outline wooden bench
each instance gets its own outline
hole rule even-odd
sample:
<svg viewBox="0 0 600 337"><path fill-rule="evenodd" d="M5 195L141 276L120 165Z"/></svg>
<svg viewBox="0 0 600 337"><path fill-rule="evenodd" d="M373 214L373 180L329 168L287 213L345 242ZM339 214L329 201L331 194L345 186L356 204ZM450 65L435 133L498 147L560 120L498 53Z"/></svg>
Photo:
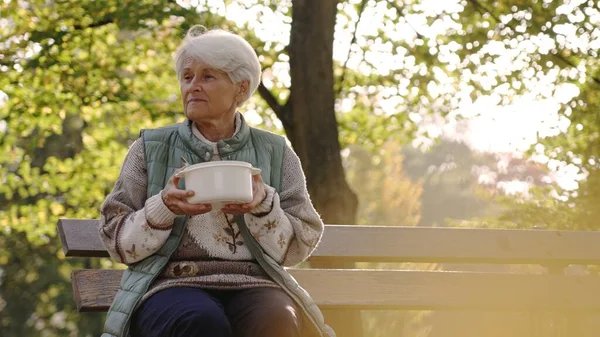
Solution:
<svg viewBox="0 0 600 337"><path fill-rule="evenodd" d="M323 239L310 261L315 263L382 262L409 262L455 264L514 265L531 264L541 266L543 273L519 273L458 271L329 269L293 268L289 271L308 290L322 309L476 310L552 313L556 317L579 317L600 313L600 277L593 275L567 275L562 272L569 265L600 265L600 232L557 231L551 230L506 230L484 229L353 226L327 225ZM122 271L101 269L74 270L71 275L74 297L78 310L84 312L107 310L117 290ZM65 255L69 257L108 257L99 239L96 220L61 219L57 225ZM553 335L571 336L568 331L575 331L571 320L561 319L562 323L569 321L569 329L554 323L551 330Z"/></svg>

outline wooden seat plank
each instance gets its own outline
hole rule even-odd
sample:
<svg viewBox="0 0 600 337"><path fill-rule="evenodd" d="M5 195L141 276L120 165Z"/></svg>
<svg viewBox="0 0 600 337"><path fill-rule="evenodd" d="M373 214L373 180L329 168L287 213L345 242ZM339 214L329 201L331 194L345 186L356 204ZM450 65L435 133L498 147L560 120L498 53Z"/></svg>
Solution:
<svg viewBox="0 0 600 337"><path fill-rule="evenodd" d="M291 273L309 292L321 308L391 309L430 310L472 310L543 311L596 312L600 311L600 278L592 276L539 275L533 274L505 274L423 271L290 269ZM95 269L73 271L72 278L75 298L79 311L106 311L117 291L122 272L121 270L100 270Z"/></svg>

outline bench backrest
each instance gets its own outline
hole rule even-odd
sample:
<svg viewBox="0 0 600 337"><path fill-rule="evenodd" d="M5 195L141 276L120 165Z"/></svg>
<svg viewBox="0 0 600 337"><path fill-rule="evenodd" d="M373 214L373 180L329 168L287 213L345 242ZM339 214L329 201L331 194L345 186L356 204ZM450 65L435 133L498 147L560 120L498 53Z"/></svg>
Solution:
<svg viewBox="0 0 600 337"><path fill-rule="evenodd" d="M392 227L341 225L327 225L321 243L312 256L312 261L357 262L398 262L524 264L559 265L579 264L584 265L600 265L600 232L581 231L533 230L480 229L462 228ZM109 257L98 236L98 220L68 219L61 219L58 224L59 233L66 256L93 257Z"/></svg>
<svg viewBox="0 0 600 337"><path fill-rule="evenodd" d="M561 275L400 270L368 270L306 269L289 269L322 307L429 310L444 309L527 310L580 311L600 311L600 277L586 275L580 276ZM533 264L540 264L559 269L570 264L600 264L600 232L555 231L551 230L508 230L484 229L355 226L327 225L322 242L309 261L337 263L350 262L415 262L438 263ZM121 274L120 270L79 270L72 273L74 292L79 311L103 311L108 308L117 289ZM57 226L66 256L91 257L104 257L108 256L98 237L98 220L62 219Z"/></svg>

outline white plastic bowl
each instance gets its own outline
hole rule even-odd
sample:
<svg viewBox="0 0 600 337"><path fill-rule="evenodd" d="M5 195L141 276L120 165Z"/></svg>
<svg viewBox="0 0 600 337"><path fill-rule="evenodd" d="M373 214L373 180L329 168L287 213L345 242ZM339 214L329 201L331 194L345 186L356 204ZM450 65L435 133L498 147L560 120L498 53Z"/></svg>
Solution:
<svg viewBox="0 0 600 337"><path fill-rule="evenodd" d="M234 203L246 203L252 201L253 197L252 188L252 175L259 174L261 170L257 168L253 168L250 163L239 161L213 161L188 166L177 174L185 179L185 188L195 192L194 196L187 198L187 201L194 204L203 203L211 204L215 210L221 209L225 204Z"/></svg>

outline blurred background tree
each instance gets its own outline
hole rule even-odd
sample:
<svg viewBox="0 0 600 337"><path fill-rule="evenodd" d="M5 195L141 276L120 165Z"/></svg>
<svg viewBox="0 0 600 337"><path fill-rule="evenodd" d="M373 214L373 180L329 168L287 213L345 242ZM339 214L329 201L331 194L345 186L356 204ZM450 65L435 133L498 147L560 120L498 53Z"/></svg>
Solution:
<svg viewBox="0 0 600 337"><path fill-rule="evenodd" d="M600 12L596 1L439 0L269 1L127 1L7 0L0 2L0 280L0 336L93 336L101 329L103 315L75 314L69 279L70 269L91 266L90 260L64 260L55 231L57 218L97 218L101 202L115 181L127 148L141 129L173 123L182 118L178 89L171 62L172 54L188 28L195 24L229 29L245 37L255 48L265 69L259 91L245 107L250 123L287 135L303 162L314 203L328 223L437 226L445 225L595 229L600 199L600 60ZM365 335L424 336L436 333L421 316L408 314L387 331L371 321L365 322ZM514 150L480 154L482 142L529 127L536 135ZM481 117L492 121L492 126L480 128ZM503 115L511 116L511 123L499 126ZM542 125L533 123L531 118L542 115ZM559 182L567 175L572 182L567 186ZM110 261L102 260L103 267L114 267Z"/></svg>

